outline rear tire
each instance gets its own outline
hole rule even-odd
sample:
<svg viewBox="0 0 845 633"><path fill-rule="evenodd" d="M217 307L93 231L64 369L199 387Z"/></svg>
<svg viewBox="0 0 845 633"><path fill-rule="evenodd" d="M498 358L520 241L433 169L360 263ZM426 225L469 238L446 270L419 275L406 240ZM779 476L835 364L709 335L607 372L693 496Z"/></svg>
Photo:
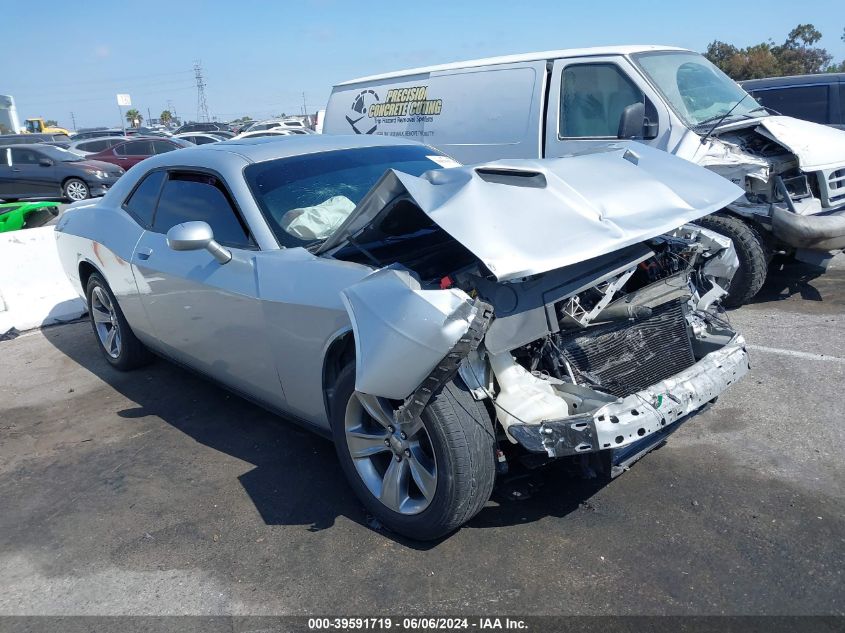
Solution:
<svg viewBox="0 0 845 633"><path fill-rule="evenodd" d="M457 379L447 384L429 403L422 413L422 429L418 435L425 435L424 443L435 482L431 487L434 493L426 497L416 485L417 478L414 470L413 451L396 454L382 442L391 436L398 441L400 428L392 434L364 411L354 389L355 377L354 365L349 365L339 374L331 409L332 433L341 466L352 488L369 511L385 526L398 533L416 540L433 540L448 534L468 521L479 512L491 496L495 477L495 437L490 417L483 405L472 398L464 385ZM396 511L374 494L372 475L366 483L360 465L361 458L375 462L381 457L383 466L373 468L377 487L384 489L388 469L404 467L403 460L408 463L408 504ZM363 448L368 457L353 459L348 436L360 437L362 433L354 434L356 416L370 420L370 448ZM381 401L392 411L392 406L385 400Z"/></svg>
<svg viewBox="0 0 845 633"><path fill-rule="evenodd" d="M768 267L768 251L765 239L759 229L737 217L719 213L699 219L695 223L731 239L739 260L739 267L729 285L724 303L728 307L738 307L750 301L759 291L765 281Z"/></svg>
<svg viewBox="0 0 845 633"><path fill-rule="evenodd" d="M152 354L137 338L132 331L114 295L105 281L99 273L91 273L86 286L86 296L90 320L100 350L108 363L120 371L127 371L148 364L153 358Z"/></svg>

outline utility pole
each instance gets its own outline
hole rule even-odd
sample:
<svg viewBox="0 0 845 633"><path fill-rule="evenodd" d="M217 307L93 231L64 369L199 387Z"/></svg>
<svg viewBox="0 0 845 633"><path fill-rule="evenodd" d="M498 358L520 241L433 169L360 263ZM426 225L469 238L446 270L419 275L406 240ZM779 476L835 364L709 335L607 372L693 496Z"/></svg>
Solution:
<svg viewBox="0 0 845 633"><path fill-rule="evenodd" d="M303 99L302 113L303 115L307 115L307 107L306 103L305 94L306 93L302 92L302 101Z"/></svg>
<svg viewBox="0 0 845 633"><path fill-rule="evenodd" d="M148 105L148 125L150 125L152 119L150 109Z"/></svg>
<svg viewBox="0 0 845 633"><path fill-rule="evenodd" d="M202 68L199 61L195 61L194 67L197 91L197 120L206 122L210 121L208 107L205 92L205 85L202 74Z"/></svg>
<svg viewBox="0 0 845 633"><path fill-rule="evenodd" d="M75 133L77 129L76 126L75 117L73 112L70 113L71 117L74 131Z"/></svg>

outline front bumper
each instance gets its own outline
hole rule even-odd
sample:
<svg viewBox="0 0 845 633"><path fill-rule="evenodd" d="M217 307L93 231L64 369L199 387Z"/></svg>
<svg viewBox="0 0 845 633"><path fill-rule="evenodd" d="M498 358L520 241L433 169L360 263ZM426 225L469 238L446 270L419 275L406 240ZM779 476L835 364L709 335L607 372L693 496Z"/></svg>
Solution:
<svg viewBox="0 0 845 633"><path fill-rule="evenodd" d="M118 181L119 177L110 177L103 179L91 179L86 181L89 187L90 196L95 197L102 196Z"/></svg>
<svg viewBox="0 0 845 633"><path fill-rule="evenodd" d="M707 355L688 369L638 392L605 405L590 413L571 416L560 420L549 420L536 425L513 424L508 427L509 434L528 451L546 454L550 457L562 457L610 449L617 450L643 443L651 436L664 437L669 426L694 414L746 374L749 368L749 361L743 336L737 334L726 346ZM660 441L654 441L652 447Z"/></svg>
<svg viewBox="0 0 845 633"><path fill-rule="evenodd" d="M782 207L772 206L772 230L774 235L784 243L792 247L814 250L832 251L845 248L845 207L810 215L800 215Z"/></svg>

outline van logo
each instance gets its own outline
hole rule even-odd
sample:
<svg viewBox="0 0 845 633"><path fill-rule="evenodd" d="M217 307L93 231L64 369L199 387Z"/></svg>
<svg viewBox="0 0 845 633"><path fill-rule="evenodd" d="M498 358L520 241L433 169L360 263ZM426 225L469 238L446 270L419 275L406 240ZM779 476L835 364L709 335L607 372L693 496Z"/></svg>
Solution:
<svg viewBox="0 0 845 633"><path fill-rule="evenodd" d="M432 122L435 116L442 114L443 99L428 99L428 86L415 86L405 88L389 89L383 103L375 91L371 89L362 90L354 99L346 119L356 134L375 134L380 123L423 124ZM420 130L405 130L401 135L410 136L425 135Z"/></svg>
<svg viewBox="0 0 845 633"><path fill-rule="evenodd" d="M377 94L372 89L367 89L358 94L353 103L348 114L346 115L346 119L356 134L373 134L376 130L378 126L378 119L372 120L368 118L368 112L371 105L378 104L380 100Z"/></svg>

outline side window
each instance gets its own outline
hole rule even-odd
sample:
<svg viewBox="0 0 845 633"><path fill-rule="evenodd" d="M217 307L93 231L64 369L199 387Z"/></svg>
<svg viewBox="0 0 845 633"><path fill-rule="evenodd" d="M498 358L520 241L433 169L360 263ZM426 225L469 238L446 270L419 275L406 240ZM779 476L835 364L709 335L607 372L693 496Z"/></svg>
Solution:
<svg viewBox="0 0 845 633"><path fill-rule="evenodd" d="M615 64L605 63L569 65L564 68L561 84L561 109L559 115L559 133L561 138L617 137L621 114L628 105L644 101L644 95Z"/></svg>
<svg viewBox="0 0 845 633"><path fill-rule="evenodd" d="M126 201L123 206L143 227L151 227L155 208L161 188L166 176L166 172L162 171L156 171L147 175L136 188Z"/></svg>
<svg viewBox="0 0 845 633"><path fill-rule="evenodd" d="M178 149L175 145L166 141L152 141L153 151L154 154L160 154L164 153Z"/></svg>
<svg viewBox="0 0 845 633"><path fill-rule="evenodd" d="M225 190L214 176L204 174L181 172L172 172L164 184L153 223L153 230L160 233L166 233L169 229L178 224L191 221L205 221L211 226L216 241L229 246L244 248L252 247L253 243L238 216Z"/></svg>
<svg viewBox="0 0 845 633"><path fill-rule="evenodd" d="M0 166L9 166L8 157L9 150L6 148L0 148Z"/></svg>
<svg viewBox="0 0 845 633"><path fill-rule="evenodd" d="M117 148L116 153L120 155L152 155L152 150L151 143L148 141L131 141Z"/></svg>
<svg viewBox="0 0 845 633"><path fill-rule="evenodd" d="M109 141L105 140L95 140L88 142L79 144L78 148L84 151L94 152L98 152L102 151L106 149L110 146Z"/></svg>
<svg viewBox="0 0 845 633"><path fill-rule="evenodd" d="M762 104L775 110L785 115L824 124L830 122L829 113L829 87L824 85L813 85L811 86L799 86L760 90L754 93L755 98Z"/></svg>
<svg viewBox="0 0 845 633"><path fill-rule="evenodd" d="M12 165L37 165L41 156L36 152L32 150L21 148L14 148L11 150L12 154Z"/></svg>
<svg viewBox="0 0 845 633"><path fill-rule="evenodd" d="M839 87L839 95L840 117L840 123L845 125L845 83L841 83Z"/></svg>

